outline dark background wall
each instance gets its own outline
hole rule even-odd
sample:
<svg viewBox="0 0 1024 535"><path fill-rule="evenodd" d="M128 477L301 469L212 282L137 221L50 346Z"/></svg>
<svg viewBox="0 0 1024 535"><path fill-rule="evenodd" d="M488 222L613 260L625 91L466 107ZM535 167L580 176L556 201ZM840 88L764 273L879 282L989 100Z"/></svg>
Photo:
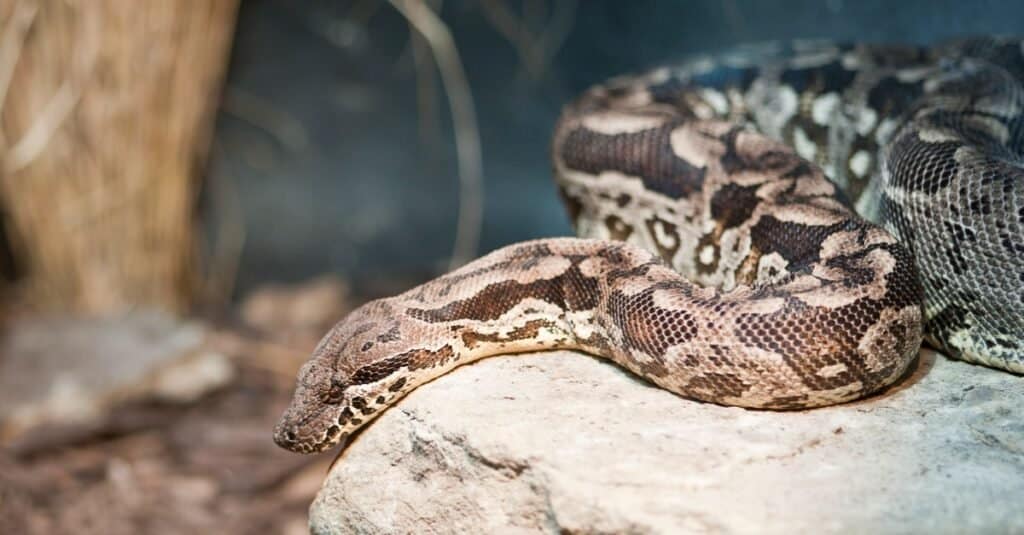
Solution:
<svg viewBox="0 0 1024 535"><path fill-rule="evenodd" d="M443 271L451 251L456 220L458 178L448 110L439 88L435 98L440 125L422 135L416 92L417 76L407 47L410 31L405 21L387 2L328 0L246 0L242 4L224 108L220 118L204 202L204 216L215 244L245 234L238 279L239 293L267 281L294 281L333 271L355 281L357 291L367 295L388 292ZM801 38L921 42L962 34L1024 33L1024 2L951 0L887 1L813 0L579 1L566 37L541 78L528 77L514 47L483 17L481 4L471 0L445 1L441 15L454 37L473 92L483 152L485 198L481 252L518 240L570 233L549 176L548 137L561 105L589 85L613 75L676 60L691 53L718 50L740 42ZM519 15L527 7L543 14L573 7L539 0L504 0Z"/></svg>

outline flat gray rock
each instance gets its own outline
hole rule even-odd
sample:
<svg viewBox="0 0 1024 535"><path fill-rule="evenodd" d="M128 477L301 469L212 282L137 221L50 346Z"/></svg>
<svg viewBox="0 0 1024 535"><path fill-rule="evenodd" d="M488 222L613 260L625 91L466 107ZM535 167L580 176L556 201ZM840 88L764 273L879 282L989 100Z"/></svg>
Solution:
<svg viewBox="0 0 1024 535"><path fill-rule="evenodd" d="M0 330L0 446L10 444L31 431L50 426L77 426L85 428L100 425L107 411L118 404L142 400L157 400L174 403L188 403L230 381L235 373L228 358L203 347L207 329L199 323L179 320L155 310L138 310L121 316L102 318L51 317L14 319Z"/></svg>
<svg viewBox="0 0 1024 535"><path fill-rule="evenodd" d="M310 510L310 526L314 533L777 533L1018 533L1024 531L1024 383L1022 377L946 359L924 350L913 374L890 391L862 402L804 412L760 412L693 402L651 386L608 363L567 351L493 358L460 369L418 389L363 431L338 459Z"/></svg>

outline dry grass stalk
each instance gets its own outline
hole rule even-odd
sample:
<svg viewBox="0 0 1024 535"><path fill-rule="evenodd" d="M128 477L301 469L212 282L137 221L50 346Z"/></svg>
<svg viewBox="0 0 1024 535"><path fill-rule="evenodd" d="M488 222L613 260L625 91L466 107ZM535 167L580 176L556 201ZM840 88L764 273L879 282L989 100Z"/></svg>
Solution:
<svg viewBox="0 0 1024 535"><path fill-rule="evenodd" d="M467 262L476 256L483 216L483 172L479 133L472 96L460 58L451 33L435 12L421 0L388 0L402 14L428 45L437 64L453 120L460 185L459 208L455 241L449 267L453 269Z"/></svg>
<svg viewBox="0 0 1024 535"><path fill-rule="evenodd" d="M547 12L547 5L542 0L527 0L523 3L522 16L518 15L502 0L481 0L480 5L481 12L493 27L515 47L523 68L528 76L534 80L539 80L545 75L550 63L568 36L574 23L577 6L577 0L552 0L550 17Z"/></svg>
<svg viewBox="0 0 1024 535"><path fill-rule="evenodd" d="M0 76L12 68L1 120L3 169L0 190L16 241L16 253L28 275L27 294L32 303L92 313L109 312L144 303L181 311L189 305L197 285L195 209L199 169L205 158L237 8L237 0L177 0L172 2L121 0L0 0L0 21L28 20L29 29L19 50L0 48Z"/></svg>
<svg viewBox="0 0 1024 535"><path fill-rule="evenodd" d="M420 141L433 153L439 149L442 137L436 86L436 71L428 43L422 36L412 28L410 23L410 32L409 49L411 53L416 74L416 86L418 117L418 124ZM440 11L443 5L442 0L437 0L433 2L428 1L427 6L436 13Z"/></svg>

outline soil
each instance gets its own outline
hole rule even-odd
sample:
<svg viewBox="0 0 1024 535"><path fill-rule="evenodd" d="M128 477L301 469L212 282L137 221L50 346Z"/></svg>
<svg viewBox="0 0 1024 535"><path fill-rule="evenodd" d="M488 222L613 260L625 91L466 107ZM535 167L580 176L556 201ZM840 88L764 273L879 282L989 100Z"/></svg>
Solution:
<svg viewBox="0 0 1024 535"><path fill-rule="evenodd" d="M209 348L228 356L237 368L232 383L187 405L139 401L113 408L99 424L83 428L68 425L39 429L0 448L0 533L25 534L78 533L82 534L271 533L307 533L307 509L320 487L334 455L303 456L279 449L271 439L272 428L290 399L296 371L323 334L350 306L338 298L309 299L308 292L339 292L338 287L320 281L310 289L283 291L275 287L270 309L285 310L297 301L308 309L291 317L302 317L301 325L281 320L269 326L258 317L247 317L245 303L236 319L210 326Z"/></svg>

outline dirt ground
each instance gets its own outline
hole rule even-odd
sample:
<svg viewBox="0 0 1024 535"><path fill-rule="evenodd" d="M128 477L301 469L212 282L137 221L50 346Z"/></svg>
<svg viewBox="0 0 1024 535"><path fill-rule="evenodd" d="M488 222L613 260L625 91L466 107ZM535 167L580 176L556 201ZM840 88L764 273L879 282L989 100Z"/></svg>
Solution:
<svg viewBox="0 0 1024 535"><path fill-rule="evenodd" d="M271 533L307 533L307 510L335 455L304 456L284 451L272 443L271 430L290 398L295 372L330 325L341 317L348 305L339 300L338 287L322 281L302 291L272 290L246 302L232 319L210 324L209 348L229 357L236 367L236 376L228 385L185 406L143 401L118 406L106 415L102 424L85 429L56 425L0 449L0 534L78 533L82 534Z"/></svg>

